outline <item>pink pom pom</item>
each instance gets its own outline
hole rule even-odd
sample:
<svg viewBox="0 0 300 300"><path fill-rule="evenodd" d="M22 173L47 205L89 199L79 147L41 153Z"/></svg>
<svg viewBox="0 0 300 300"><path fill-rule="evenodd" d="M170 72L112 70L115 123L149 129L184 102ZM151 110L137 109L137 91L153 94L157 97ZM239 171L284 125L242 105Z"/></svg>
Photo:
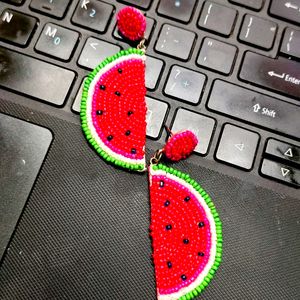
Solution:
<svg viewBox="0 0 300 300"><path fill-rule="evenodd" d="M117 15L117 25L119 30L122 35L132 41L136 41L141 39L145 36L144 35L146 28L146 20L143 14L138 10L132 7L126 7L119 11Z"/></svg>
<svg viewBox="0 0 300 300"><path fill-rule="evenodd" d="M179 160L187 158L194 150L198 143L198 139L192 131L187 130L185 131L179 132L172 135L167 142L164 148L164 152L167 158L173 161L179 161Z"/></svg>

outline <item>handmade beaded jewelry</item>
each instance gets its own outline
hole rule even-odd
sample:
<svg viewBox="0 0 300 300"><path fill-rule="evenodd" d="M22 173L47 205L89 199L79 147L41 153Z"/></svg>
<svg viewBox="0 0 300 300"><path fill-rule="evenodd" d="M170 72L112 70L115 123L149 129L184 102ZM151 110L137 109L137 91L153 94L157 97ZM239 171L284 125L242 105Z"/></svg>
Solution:
<svg viewBox="0 0 300 300"><path fill-rule="evenodd" d="M179 161L179 160L187 158L193 151L198 143L198 140L194 133L188 130L187 130L180 132L175 134L175 135L171 133L171 135L164 148L164 151L165 155L169 160L174 161Z"/></svg>
<svg viewBox="0 0 300 300"><path fill-rule="evenodd" d="M101 156L107 161L116 165L130 170L141 171L146 170L145 155L146 125L146 107L145 96L146 92L145 83L145 59L144 48L140 49L131 48L127 50L123 50L100 63L88 76L85 82L82 94L80 117L83 131L88 141L97 152ZM138 40L143 37L146 27L145 17L136 9L130 7L126 7L118 13L117 18L119 29L124 36L131 40Z"/></svg>
<svg viewBox="0 0 300 300"><path fill-rule="evenodd" d="M222 250L222 226L219 216L213 203L210 198L197 182L186 174L161 164L160 160L164 157L171 161L177 161L187 158L193 151L199 142L193 132L186 130L171 135L163 148L156 151L150 162L149 170L151 213L151 232L157 291L157 299L162 300L184 300L193 298L203 291L213 277L221 262ZM146 24L144 16L137 10L130 7L126 7L118 13L117 19L120 33L132 41L141 41L136 49L123 50L100 63L89 75L84 84L80 112L82 128L86 138L99 155L109 162L121 167L131 170L140 171L146 170L145 155L146 128L145 75L145 40L141 40L145 32Z"/></svg>
<svg viewBox="0 0 300 300"><path fill-rule="evenodd" d="M177 161L190 155L197 145L197 137L190 131L183 131L171 135L164 148L157 151L151 160L149 170L151 215L150 233L152 238L153 256L155 270L158 300L192 299L201 293L212 279L221 262L222 252L222 226L219 216L211 199L199 184L188 175L159 163L163 155L170 160Z"/></svg>
<svg viewBox="0 0 300 300"><path fill-rule="evenodd" d="M144 33L146 29L146 21L144 16L136 9L132 7L126 7L120 11L117 16L117 18L118 28L121 34L132 41L135 41L140 40L144 37Z"/></svg>

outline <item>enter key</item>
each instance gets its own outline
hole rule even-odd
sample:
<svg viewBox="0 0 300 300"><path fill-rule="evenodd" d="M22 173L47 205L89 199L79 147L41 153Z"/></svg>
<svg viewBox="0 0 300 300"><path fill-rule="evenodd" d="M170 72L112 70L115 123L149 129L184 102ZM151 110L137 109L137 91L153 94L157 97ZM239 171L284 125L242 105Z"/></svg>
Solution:
<svg viewBox="0 0 300 300"><path fill-rule="evenodd" d="M284 58L274 59L265 56L250 52L246 52L242 66L239 76L241 80L260 86L264 88L276 91L284 95L300 99L300 63L296 61L289 60Z"/></svg>

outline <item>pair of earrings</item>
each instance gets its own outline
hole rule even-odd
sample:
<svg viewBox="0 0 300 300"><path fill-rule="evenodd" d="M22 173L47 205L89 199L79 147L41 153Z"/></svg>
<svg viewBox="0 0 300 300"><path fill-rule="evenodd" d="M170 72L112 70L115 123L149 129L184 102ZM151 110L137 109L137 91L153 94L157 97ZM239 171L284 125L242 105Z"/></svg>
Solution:
<svg viewBox="0 0 300 300"><path fill-rule="evenodd" d="M117 14L117 22L120 33L126 38L132 41L140 41L137 47L124 50L104 60L91 72L86 80L83 88L80 114L81 118L82 129L88 141L102 158L114 165L133 171L148 171L151 209L151 232L157 291L157 298L161 300L192 299L201 293L213 277L221 262L222 250L222 226L219 216L213 203L201 186L187 174L161 164L160 160L164 157L171 161L176 161L187 158L195 148L198 142L196 136L190 131L183 131L171 135L163 149L158 150L151 159L147 168L145 157L146 129L146 115L147 109L145 99L146 92L145 83L145 39L143 38L146 27L145 18L141 12L131 7L126 7Z"/></svg>

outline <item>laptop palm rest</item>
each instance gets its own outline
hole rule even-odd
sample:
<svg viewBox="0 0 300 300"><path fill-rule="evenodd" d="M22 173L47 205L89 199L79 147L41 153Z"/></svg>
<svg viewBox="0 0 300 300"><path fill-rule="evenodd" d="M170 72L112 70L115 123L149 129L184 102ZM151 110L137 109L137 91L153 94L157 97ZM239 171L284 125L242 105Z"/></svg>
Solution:
<svg viewBox="0 0 300 300"><path fill-rule="evenodd" d="M0 192L0 229L0 261L2 257L24 207L33 185L38 174L48 149L52 140L52 134L48 129L14 118L0 113Z"/></svg>

